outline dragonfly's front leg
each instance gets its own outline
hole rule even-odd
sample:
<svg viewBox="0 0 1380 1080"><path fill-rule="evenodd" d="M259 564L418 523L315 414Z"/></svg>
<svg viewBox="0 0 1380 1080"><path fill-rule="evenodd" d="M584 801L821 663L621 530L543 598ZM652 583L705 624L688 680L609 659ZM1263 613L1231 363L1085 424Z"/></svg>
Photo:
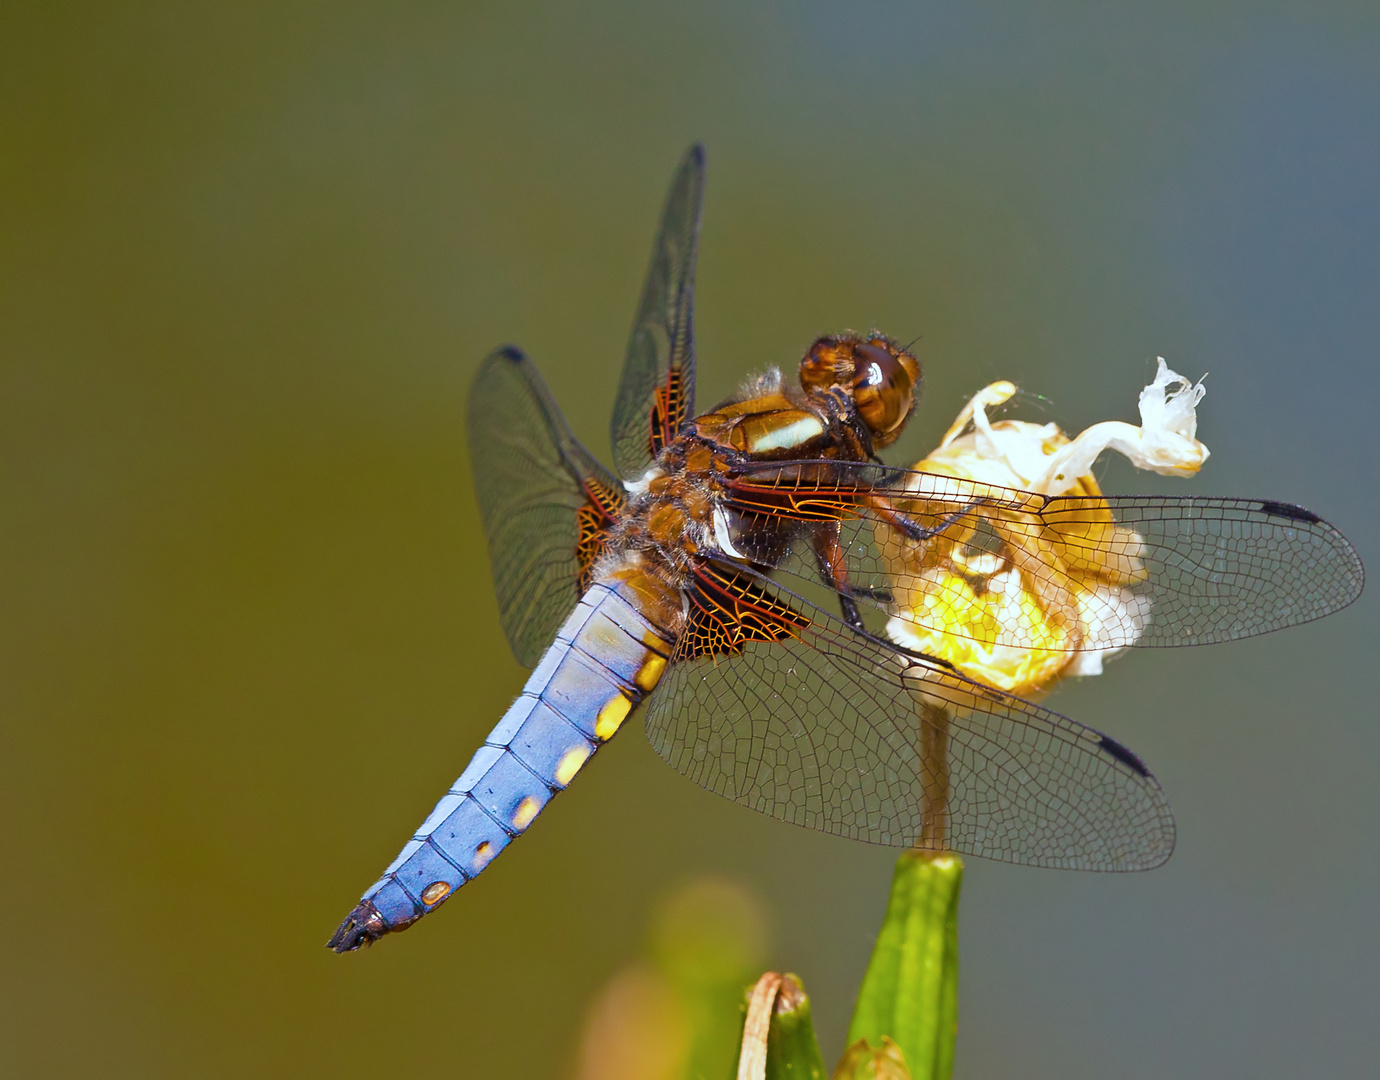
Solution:
<svg viewBox="0 0 1380 1080"><path fill-rule="evenodd" d="M941 534L983 505L983 500L974 501L964 505L941 518L932 525L923 525L899 510L889 501L878 497L871 500L870 504L873 514L877 519L893 528L907 539L917 543L927 541Z"/></svg>

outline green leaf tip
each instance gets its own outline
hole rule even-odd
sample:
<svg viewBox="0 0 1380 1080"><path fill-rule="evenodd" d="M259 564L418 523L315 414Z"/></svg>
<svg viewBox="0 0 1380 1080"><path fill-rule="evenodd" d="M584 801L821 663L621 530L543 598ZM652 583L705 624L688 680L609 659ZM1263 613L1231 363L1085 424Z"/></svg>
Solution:
<svg viewBox="0 0 1380 1080"><path fill-rule="evenodd" d="M957 1020L957 911L963 871L963 863L956 854L913 850L905 852L896 863L887 910L860 991L848 1034L849 1050L840 1066L841 1071L860 1043L872 1054L884 1053L887 1041L893 1041L903 1070L908 1064L910 1072L881 1073L836 1072L835 1076L908 1076L913 1080L950 1080Z"/></svg>
<svg viewBox="0 0 1380 1080"><path fill-rule="evenodd" d="M769 1033L766 1080L826 1080L828 1074L813 1027L810 1003L797 976L786 974L774 1005Z"/></svg>
<svg viewBox="0 0 1380 1080"><path fill-rule="evenodd" d="M814 1032L809 1001L798 976L768 972L761 977L748 996L737 1080L826 1080L828 1073Z"/></svg>

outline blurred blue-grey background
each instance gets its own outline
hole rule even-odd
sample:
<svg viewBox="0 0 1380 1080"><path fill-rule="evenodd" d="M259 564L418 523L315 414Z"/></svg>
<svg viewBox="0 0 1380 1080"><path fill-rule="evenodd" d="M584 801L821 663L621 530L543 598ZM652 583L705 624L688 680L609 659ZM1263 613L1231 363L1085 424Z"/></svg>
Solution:
<svg viewBox="0 0 1380 1080"><path fill-rule="evenodd" d="M521 844L431 920L363 954L337 958L321 944L455 775L522 682L498 626L461 429L469 377L491 346L514 340L532 353L581 436L606 457L608 409L666 184L686 144L708 143L709 183L699 274L700 403L710 404L753 368L792 364L815 333L875 326L918 345L928 393L907 448L918 458L977 387L1003 377L1044 398L1017 415L1079 427L1128 418L1157 355L1209 386L1198 429L1213 458L1188 484L1109 469L1111 488L1267 496L1304 503L1336 523L1380 566L1376 416L1380 338L1380 7L1204 1L1147 5L1058 3L480 4L417 2L12 4L0 12L0 845L8 932L0 974L0 1071L11 1076L570 1076L588 1002L639 951L657 896L702 873L739 880L771 913L770 964L800 973L813 997L827 1057L835 1057L884 902L893 853L802 832L717 800L666 769L634 730L615 742ZM1372 1077L1380 1068L1380 726L1373 701L1380 605L1374 592L1328 621L1230 647L1135 654L1050 700L1142 753L1164 783L1180 821L1179 851L1163 870L1125 877L1057 874L971 861L964 892L959 1077Z"/></svg>

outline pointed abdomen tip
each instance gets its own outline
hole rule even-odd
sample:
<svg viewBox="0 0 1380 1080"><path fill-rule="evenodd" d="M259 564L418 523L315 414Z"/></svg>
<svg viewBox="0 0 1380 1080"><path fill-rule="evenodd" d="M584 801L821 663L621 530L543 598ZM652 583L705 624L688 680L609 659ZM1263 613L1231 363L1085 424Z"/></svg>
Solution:
<svg viewBox="0 0 1380 1080"><path fill-rule="evenodd" d="M344 920L327 943L327 947L339 954L357 950L362 945L370 944L393 929L385 921L372 903L365 899Z"/></svg>

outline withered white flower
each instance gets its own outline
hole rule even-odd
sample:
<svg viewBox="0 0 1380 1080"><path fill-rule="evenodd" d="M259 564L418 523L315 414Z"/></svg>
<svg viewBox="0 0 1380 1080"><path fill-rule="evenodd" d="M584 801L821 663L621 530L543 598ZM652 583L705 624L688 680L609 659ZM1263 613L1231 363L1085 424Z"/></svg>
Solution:
<svg viewBox="0 0 1380 1080"><path fill-rule="evenodd" d="M1132 587L1145 576L1137 553L1143 542L1133 530L1115 524L1109 509L1092 501L1083 528L1116 541L1095 547L1106 554L1096 559L1066 531L1057 533L1026 520L1016 529L985 521L985 543L974 542L978 529L960 524L925 542L883 540L911 576L911 584L893 597L901 611L887 622L888 634L906 647L949 661L966 675L997 688L1025 695L1037 692L1063 676L1101 674L1103 660L1120 649L1107 646L1113 626L1121 643L1139 636L1152 612ZM1071 440L1055 425L1012 420L990 421L985 409L1006 402L1017 390L1009 381L987 385L964 407L936 450L913 468L961 482L944 484L944 501L956 502L966 490L992 484L1050 496L1071 495L1098 501L1104 497L1089 470L1103 450L1118 451L1137 467L1166 475L1196 474L1210 452L1196 437L1196 408L1206 389L1173 372L1160 357L1156 376L1139 396L1140 427L1116 420L1095 424ZM918 479L912 488L920 495L934 496Z"/></svg>

